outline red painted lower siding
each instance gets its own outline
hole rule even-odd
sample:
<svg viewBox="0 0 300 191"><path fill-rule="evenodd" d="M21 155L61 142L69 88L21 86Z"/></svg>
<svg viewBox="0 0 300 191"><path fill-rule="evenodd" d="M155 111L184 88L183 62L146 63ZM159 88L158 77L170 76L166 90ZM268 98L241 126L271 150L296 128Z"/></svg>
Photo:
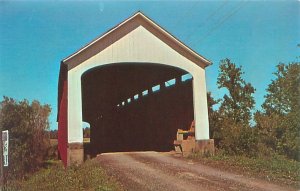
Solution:
<svg viewBox="0 0 300 191"><path fill-rule="evenodd" d="M59 112L58 129L58 148L60 155L61 158L65 166L67 165L67 153L68 135L68 102L67 98L68 94L67 89L67 80L65 80L63 86L63 92L62 97L59 108Z"/></svg>

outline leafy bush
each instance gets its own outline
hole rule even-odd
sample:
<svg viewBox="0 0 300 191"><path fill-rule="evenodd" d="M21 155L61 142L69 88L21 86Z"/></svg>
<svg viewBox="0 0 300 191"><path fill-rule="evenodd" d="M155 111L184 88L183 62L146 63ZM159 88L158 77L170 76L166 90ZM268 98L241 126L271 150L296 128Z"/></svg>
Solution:
<svg viewBox="0 0 300 191"><path fill-rule="evenodd" d="M221 139L219 144L219 148L224 150L227 154L236 155L244 155L250 157L252 157L257 156L258 152L258 140L257 133L254 129L249 127L245 127L241 124L235 124L229 121L225 120L224 122L223 120L223 128L221 129L222 139Z"/></svg>
<svg viewBox="0 0 300 191"><path fill-rule="evenodd" d="M300 96L300 63L281 64L277 65L277 70L274 74L275 78L269 85L267 89L267 95L265 95L265 101L262 106L264 111L257 112L255 116L256 126L259 130L262 142L271 148L276 152L287 156L292 159L300 161L300 104L299 100Z"/></svg>
<svg viewBox="0 0 300 191"><path fill-rule="evenodd" d="M32 172L39 168L43 164L44 160L47 156L49 145L49 139L47 131L45 131L49 129L49 124L48 117L51 111L50 106L48 105L41 105L38 101L34 101L30 104L27 100L25 100L18 102L12 98L4 97L4 100L0 104L0 130L8 130L10 135L9 136L10 140L9 147L9 167L7 168L7 172L8 178L23 178L27 173Z"/></svg>

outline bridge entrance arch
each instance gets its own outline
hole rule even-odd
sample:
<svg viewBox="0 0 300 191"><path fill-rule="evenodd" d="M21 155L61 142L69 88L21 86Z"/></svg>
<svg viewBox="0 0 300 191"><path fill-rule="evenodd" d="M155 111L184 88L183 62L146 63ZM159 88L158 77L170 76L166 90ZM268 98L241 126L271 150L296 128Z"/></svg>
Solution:
<svg viewBox="0 0 300 191"><path fill-rule="evenodd" d="M159 64L141 63L116 63L98 67L85 73L81 78L82 88L82 109L83 121L87 121L91 126L91 142L88 148L88 153L93 155L105 152L128 151L144 151L148 150L161 151L169 151L174 149L173 142L176 138L177 129L187 129L194 118L192 80L192 76L185 71L177 68Z"/></svg>

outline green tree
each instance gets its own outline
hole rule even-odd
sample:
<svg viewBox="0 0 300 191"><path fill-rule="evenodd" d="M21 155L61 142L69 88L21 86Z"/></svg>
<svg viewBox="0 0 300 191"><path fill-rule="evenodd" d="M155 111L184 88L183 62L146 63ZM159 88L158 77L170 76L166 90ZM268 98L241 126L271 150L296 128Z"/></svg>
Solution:
<svg viewBox="0 0 300 191"><path fill-rule="evenodd" d="M254 107L255 102L253 96L255 90L250 83L246 83L242 76L244 74L241 67L238 67L228 59L221 60L219 69L220 69L218 78L217 83L219 88L226 88L229 93L224 95L220 108L221 116L231 119L235 123L241 123L245 125L248 125L251 118L251 111Z"/></svg>
<svg viewBox="0 0 300 191"><path fill-rule="evenodd" d="M254 107L255 102L253 96L255 90L251 84L246 82L242 77L243 73L241 67L238 67L228 59L223 59L225 60L221 60L219 68L220 69L217 83L219 88L226 88L227 92L223 97L219 110L216 114L218 119L215 123L216 127L214 127L214 137L218 139L217 146L222 149L226 152L230 154L246 155L251 156L256 155L257 145L257 133L254 129L250 127L251 111Z"/></svg>
<svg viewBox="0 0 300 191"><path fill-rule="evenodd" d="M51 109L49 105L41 105L38 101L34 101L30 104L27 100L20 101L18 102L12 98L4 97L3 101L0 104L0 126L1 130L9 130L10 135L9 154L9 162L8 175L12 178L23 177L26 173L31 172L35 170L42 165L43 161L47 156L47 152L49 147L49 133L45 130L49 130L49 123L48 119Z"/></svg>
<svg viewBox="0 0 300 191"><path fill-rule="evenodd" d="M267 89L267 93L265 101L262 105L263 111L261 112L257 112L255 116L255 120L261 136L262 141L276 152L283 154L291 158L299 160L300 140L300 67L300 63L294 63L286 64L281 63L277 65L277 71L274 73L275 79L271 81Z"/></svg>
<svg viewBox="0 0 300 191"><path fill-rule="evenodd" d="M268 94L265 97L265 101L262 106L266 114L274 113L282 115L283 114L291 113L300 111L299 97L300 95L300 67L299 63L291 63L287 65L281 63L277 66L277 70L274 74L275 78L269 85L267 89Z"/></svg>

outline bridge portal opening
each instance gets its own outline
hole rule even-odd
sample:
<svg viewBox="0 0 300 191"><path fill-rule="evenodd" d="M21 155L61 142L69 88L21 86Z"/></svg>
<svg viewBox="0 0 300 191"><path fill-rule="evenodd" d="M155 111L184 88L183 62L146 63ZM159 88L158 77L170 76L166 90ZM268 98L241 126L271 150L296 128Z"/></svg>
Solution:
<svg viewBox="0 0 300 191"><path fill-rule="evenodd" d="M91 69L83 74L81 79L82 87L82 107L83 121L90 123L91 133L90 143L87 153L94 155L99 153L110 152L137 151L168 151L173 150L173 142L176 137L177 129L188 129L194 117L192 76L184 70L166 65L145 63L114 63Z"/></svg>

